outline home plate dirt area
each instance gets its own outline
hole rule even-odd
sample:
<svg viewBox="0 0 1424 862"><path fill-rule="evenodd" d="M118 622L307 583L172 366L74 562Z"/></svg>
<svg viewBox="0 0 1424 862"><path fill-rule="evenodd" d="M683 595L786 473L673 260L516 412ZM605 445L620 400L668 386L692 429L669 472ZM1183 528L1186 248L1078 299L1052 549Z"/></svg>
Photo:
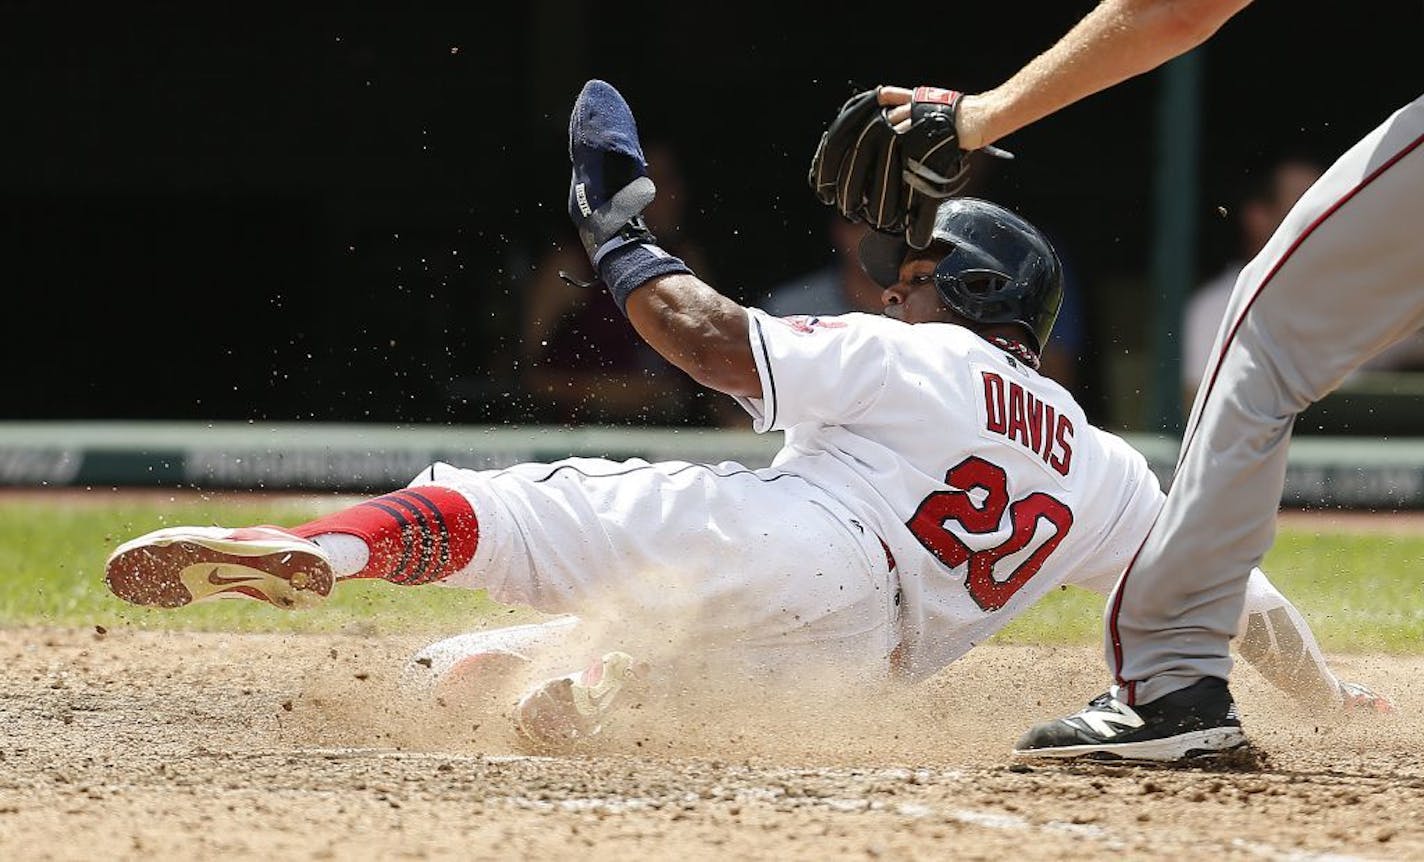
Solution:
<svg viewBox="0 0 1424 862"><path fill-rule="evenodd" d="M904 859L1216 858L1267 859L1424 858L1423 659L1383 656L1337 655L1337 669L1394 696L1399 715L1324 721L1299 712L1243 665L1233 685L1260 755L1211 769L1013 764L1007 751L1027 723L1077 708L1102 685L1101 658L1090 648L986 646L920 687L894 696L810 706L770 693L709 709L631 710L600 751L560 757L527 757L514 744L501 697L488 704L406 698L396 684L398 667L424 642L390 636L172 633L140 630L19 629L1 632L0 857L8 859L776 859L879 858Z"/></svg>

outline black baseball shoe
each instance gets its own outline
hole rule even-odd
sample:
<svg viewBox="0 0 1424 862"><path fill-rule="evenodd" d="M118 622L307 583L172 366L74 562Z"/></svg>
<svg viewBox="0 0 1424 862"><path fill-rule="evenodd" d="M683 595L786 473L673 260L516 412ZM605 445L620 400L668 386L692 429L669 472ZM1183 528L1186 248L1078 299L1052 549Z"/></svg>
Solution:
<svg viewBox="0 0 1424 862"><path fill-rule="evenodd" d="M1225 680L1209 677L1143 705L1130 706L1105 693L1092 700L1084 710L1063 718L1035 725L1018 740L1012 754L1018 758L1079 758L1170 762L1220 754L1246 745L1237 710Z"/></svg>

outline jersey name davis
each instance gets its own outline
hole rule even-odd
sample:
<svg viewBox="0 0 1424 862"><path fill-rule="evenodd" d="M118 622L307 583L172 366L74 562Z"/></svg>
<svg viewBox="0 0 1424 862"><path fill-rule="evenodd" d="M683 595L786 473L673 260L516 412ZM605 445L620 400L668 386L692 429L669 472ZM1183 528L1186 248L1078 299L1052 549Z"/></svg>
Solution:
<svg viewBox="0 0 1424 862"><path fill-rule="evenodd" d="M985 407L985 430L1000 435L1032 452L1059 475L1066 477L1071 467L1074 426L1071 420L1025 387L992 371L981 369Z"/></svg>

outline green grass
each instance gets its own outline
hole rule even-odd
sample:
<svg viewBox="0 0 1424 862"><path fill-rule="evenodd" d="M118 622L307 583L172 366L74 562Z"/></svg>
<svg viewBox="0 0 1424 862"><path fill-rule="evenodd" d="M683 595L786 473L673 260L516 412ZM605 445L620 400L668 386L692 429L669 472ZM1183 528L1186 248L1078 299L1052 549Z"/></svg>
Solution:
<svg viewBox="0 0 1424 862"><path fill-rule="evenodd" d="M157 528L183 524L217 524L235 526L260 523L297 524L331 508L315 497L310 505L250 502L99 505L21 502L0 502L0 626L90 626L227 631L408 633L446 632L475 627L492 616L509 616L512 622L528 614L493 603L482 591L442 588L403 588L383 582L363 581L343 585L328 601L313 609L293 613L256 602L234 601L209 602L172 610L136 607L115 598L103 585L103 563L119 543Z"/></svg>
<svg viewBox="0 0 1424 862"><path fill-rule="evenodd" d="M1387 652L1411 654L1424 652L1424 536L1393 534L1322 533L1283 528L1262 567L1276 587L1304 613L1324 650L1332 652ZM996 636L1001 643L1100 644L1104 598L1083 589L1056 590Z"/></svg>
<svg viewBox="0 0 1424 862"><path fill-rule="evenodd" d="M311 611L289 612L250 602L216 602L169 610L141 609L114 598L102 585L102 566L107 555L118 543L153 529L176 524L295 524L332 508L330 498L313 497L309 504L235 501L71 505L31 499L0 502L0 626L89 626L238 631L433 633L472 628L497 615L517 622L528 614L493 602L481 591L438 588L403 588L380 582L345 583L330 601ZM1326 651L1338 652L1380 651L1424 653L1424 536L1350 534L1283 529L1264 567L1276 585L1304 611ZM997 636L999 643L1095 644L1099 641L1103 600L1094 594L1072 588L1055 591Z"/></svg>

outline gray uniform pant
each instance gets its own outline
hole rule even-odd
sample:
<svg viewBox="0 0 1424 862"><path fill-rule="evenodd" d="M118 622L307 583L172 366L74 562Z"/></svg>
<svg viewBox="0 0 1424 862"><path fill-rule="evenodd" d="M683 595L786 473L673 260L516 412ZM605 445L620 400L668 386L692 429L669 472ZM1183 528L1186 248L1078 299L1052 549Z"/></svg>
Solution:
<svg viewBox="0 0 1424 862"><path fill-rule="evenodd" d="M1424 103L1423 96L1398 111L1338 159L1302 197L1260 253L1241 271L1184 434L1178 465L1164 507L1139 552L1107 600L1105 652L1116 677L1117 695L1130 703L1146 703L1207 676L1227 677L1233 665L1228 649L1242 611L1248 577L1273 542L1293 422L1299 411L1333 391L1350 372L1391 344L1424 325Z"/></svg>

